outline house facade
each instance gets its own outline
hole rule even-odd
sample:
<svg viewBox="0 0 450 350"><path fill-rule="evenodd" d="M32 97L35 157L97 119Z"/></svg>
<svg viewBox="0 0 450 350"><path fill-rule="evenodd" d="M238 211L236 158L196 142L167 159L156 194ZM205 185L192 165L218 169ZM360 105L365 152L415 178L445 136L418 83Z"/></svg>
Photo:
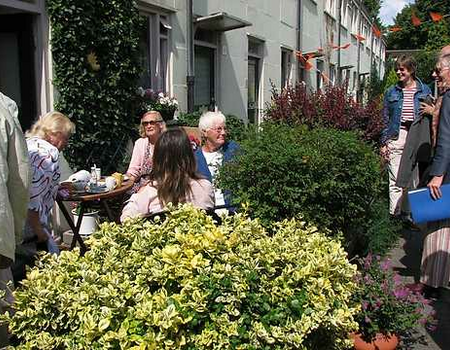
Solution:
<svg viewBox="0 0 450 350"><path fill-rule="evenodd" d="M364 79L368 77L375 66L381 77L384 73L385 42L373 35L371 21L359 0L139 0L136 5L147 23L141 37L141 45L143 72L139 82L140 87L164 91L178 99L182 110L216 106L225 113L236 115L247 121L256 123L261 120L263 110L270 100L272 85L277 88L303 81L313 90L323 87L325 83L336 83L347 80L351 92L362 88ZM0 90L17 101L21 111L21 124L26 129L35 117L52 109L55 96L52 85L52 64L48 20L45 10L45 0L0 0ZM314 54L307 67L296 58L298 52Z"/></svg>

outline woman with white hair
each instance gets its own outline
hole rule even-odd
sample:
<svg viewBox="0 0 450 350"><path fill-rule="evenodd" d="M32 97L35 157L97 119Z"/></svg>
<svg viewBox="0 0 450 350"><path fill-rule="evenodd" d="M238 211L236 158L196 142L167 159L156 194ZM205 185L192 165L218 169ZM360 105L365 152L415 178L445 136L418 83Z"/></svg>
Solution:
<svg viewBox="0 0 450 350"><path fill-rule="evenodd" d="M223 191L215 186L214 182L218 169L226 162L232 159L239 147L236 142L227 140L226 117L220 112L212 112L208 111L201 115L198 126L201 134L202 142L202 147L197 149L195 153L197 164L197 170L210 181L214 184L215 196L215 202L216 206L223 206L230 207L230 194Z"/></svg>
<svg viewBox="0 0 450 350"><path fill-rule="evenodd" d="M59 153L67 144L68 140L75 130L75 126L68 117L59 112L50 112L38 120L26 134L27 140L28 154L31 168L32 180L30 191L30 199L28 210L27 220L23 240L35 239L38 243L46 243L48 251L57 253L59 251L53 240L50 230L50 214L54 205L61 175L59 161Z"/></svg>

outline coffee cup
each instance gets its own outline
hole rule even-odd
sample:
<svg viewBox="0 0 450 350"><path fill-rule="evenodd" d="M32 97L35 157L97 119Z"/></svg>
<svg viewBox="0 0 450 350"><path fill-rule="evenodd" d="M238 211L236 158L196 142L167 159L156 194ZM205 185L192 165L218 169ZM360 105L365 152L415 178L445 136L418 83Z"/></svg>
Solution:
<svg viewBox="0 0 450 350"><path fill-rule="evenodd" d="M109 191L113 190L116 186L116 182L117 183L115 178L111 176L107 176L105 180L105 185L108 190Z"/></svg>

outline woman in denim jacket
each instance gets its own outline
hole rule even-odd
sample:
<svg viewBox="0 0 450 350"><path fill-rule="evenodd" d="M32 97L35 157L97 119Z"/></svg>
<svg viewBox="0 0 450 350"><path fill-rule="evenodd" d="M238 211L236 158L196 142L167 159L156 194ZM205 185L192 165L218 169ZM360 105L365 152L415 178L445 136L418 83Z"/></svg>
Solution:
<svg viewBox="0 0 450 350"><path fill-rule="evenodd" d="M420 81L416 76L416 64L413 58L408 56L402 55L396 61L395 68L398 79L397 84L389 88L385 94L384 101L383 116L385 124L381 139L381 156L388 162L389 180L389 206L390 214L395 216L400 215L400 210L402 199L402 188L396 186L396 182L401 159L406 142L409 129L413 123L417 122L421 118L420 107L420 100L431 94L429 87ZM416 168L412 186L415 187L418 181L418 172Z"/></svg>

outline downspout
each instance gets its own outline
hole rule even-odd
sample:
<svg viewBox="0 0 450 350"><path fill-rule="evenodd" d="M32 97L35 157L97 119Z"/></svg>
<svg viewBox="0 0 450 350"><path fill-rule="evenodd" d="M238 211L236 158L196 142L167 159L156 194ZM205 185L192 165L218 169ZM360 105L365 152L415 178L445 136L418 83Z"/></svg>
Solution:
<svg viewBox="0 0 450 350"><path fill-rule="evenodd" d="M301 51L301 36L302 16L302 0L298 0L297 3L297 28L296 49L297 51ZM304 72L301 66L300 62L301 61L297 59L297 83L304 81Z"/></svg>
<svg viewBox="0 0 450 350"><path fill-rule="evenodd" d="M337 64L337 84L340 85L341 83L341 31L342 15L341 17L342 9L342 0L338 0L338 37Z"/></svg>
<svg viewBox="0 0 450 350"><path fill-rule="evenodd" d="M360 52L361 40L357 39L357 81L356 85L357 99L358 103L360 100L360 58L361 54ZM358 9L359 13L358 33L356 34L360 35L361 30L362 16L361 6L362 2L360 0Z"/></svg>
<svg viewBox="0 0 450 350"><path fill-rule="evenodd" d="M194 33L193 10L193 0L187 0L187 23L186 25L187 29L186 33L187 39L187 74L186 78L187 88L187 105L188 113L192 113L194 110L194 90L195 78L194 55Z"/></svg>

